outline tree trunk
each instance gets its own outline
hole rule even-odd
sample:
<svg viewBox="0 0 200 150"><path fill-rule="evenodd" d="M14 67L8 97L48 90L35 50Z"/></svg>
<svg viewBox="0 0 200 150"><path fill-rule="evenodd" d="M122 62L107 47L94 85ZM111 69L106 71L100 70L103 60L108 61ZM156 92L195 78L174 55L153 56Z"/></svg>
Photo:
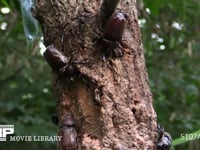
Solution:
<svg viewBox="0 0 200 150"><path fill-rule="evenodd" d="M41 25L44 38L44 42L46 46L53 44L58 50L63 51L65 55L78 70L79 74L71 78L60 76L53 72L52 74L54 91L57 99L57 111L60 125L62 120L67 115L72 114L75 121L74 126L74 131L78 133L77 140L78 146L74 149L101 150L107 150L111 149L118 150L149 150L156 149L156 137L157 121L156 114L152 105L152 95L149 88L148 79L142 47L140 30L139 30L135 0L121 0L117 6L121 11L127 15L126 25L122 40L122 46L118 48L124 52L123 56L118 58L108 57L104 60L102 58L104 48L101 44L101 40L103 35L103 28L102 23L107 21L102 16L102 0L59 0L55 1L51 0L37 0L34 14ZM64 141L59 143L59 150L68 149L63 146Z"/></svg>

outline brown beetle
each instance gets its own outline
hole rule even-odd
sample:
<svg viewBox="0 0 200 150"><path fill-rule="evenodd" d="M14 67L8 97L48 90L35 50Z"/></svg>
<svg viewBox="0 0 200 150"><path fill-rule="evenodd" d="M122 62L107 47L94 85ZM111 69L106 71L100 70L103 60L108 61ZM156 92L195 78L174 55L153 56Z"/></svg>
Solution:
<svg viewBox="0 0 200 150"><path fill-rule="evenodd" d="M121 42L123 33L125 28L125 24L126 20L123 13L121 12L116 12L109 18L106 25L105 26L103 36L103 45L105 49L105 54L111 55L113 54L118 57L122 56L123 54L123 52L118 48L117 48Z"/></svg>
<svg viewBox="0 0 200 150"><path fill-rule="evenodd" d="M54 72L60 75L63 75L69 78L73 77L76 73L78 73L77 69L75 67L71 61L72 60L68 60L66 56L52 45L50 45L50 47L49 45L44 53L44 56L47 62Z"/></svg>
<svg viewBox="0 0 200 150"><path fill-rule="evenodd" d="M123 13L121 12L117 12L113 14L109 19L105 27L104 32L104 36L103 34L104 39L111 41L121 41L125 26L125 20L126 20Z"/></svg>
<svg viewBox="0 0 200 150"><path fill-rule="evenodd" d="M50 45L50 47L49 45L44 53L44 56L46 60L49 65L54 71L58 73L64 66L66 66L68 61L66 57L65 57L63 53L58 50L52 45Z"/></svg>
<svg viewBox="0 0 200 150"><path fill-rule="evenodd" d="M59 145L62 146L58 149L61 150L72 150L77 149L77 132L75 122L75 120L72 114L69 114L65 116L61 121L59 127L59 136L62 136L61 140Z"/></svg>

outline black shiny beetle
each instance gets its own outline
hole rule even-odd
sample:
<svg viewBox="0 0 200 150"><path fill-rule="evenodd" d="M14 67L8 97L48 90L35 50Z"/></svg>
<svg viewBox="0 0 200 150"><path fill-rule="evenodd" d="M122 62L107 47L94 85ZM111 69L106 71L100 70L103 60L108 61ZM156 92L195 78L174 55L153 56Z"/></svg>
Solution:
<svg viewBox="0 0 200 150"><path fill-rule="evenodd" d="M159 125L158 124L157 130L158 128L159 137L157 145L157 149L160 150L169 150L171 146L172 142L172 138L170 134L167 132L166 132L164 128Z"/></svg>
<svg viewBox="0 0 200 150"><path fill-rule="evenodd" d="M123 33L125 28L125 24L126 20L124 14L121 12L116 12L109 18L106 25L105 26L103 36L103 46L104 46L106 50L106 54L112 55L113 54L117 57L121 57L123 54L123 52L118 49L119 50L116 50L119 45L121 42Z"/></svg>
<svg viewBox="0 0 200 150"><path fill-rule="evenodd" d="M58 75L62 75L67 77L70 78L74 76L74 75L78 73L78 72L76 68L73 64L72 62L71 64L71 60L68 60L66 56L52 45L50 45L50 47L49 45L44 53L44 56L47 62L54 72L58 74Z"/></svg>
<svg viewBox="0 0 200 150"><path fill-rule="evenodd" d="M72 150L77 149L78 144L77 143L77 132L75 122L75 120L72 114L67 114L61 121L59 125L59 136L62 136L61 140L59 145L62 146L58 149L61 150Z"/></svg>

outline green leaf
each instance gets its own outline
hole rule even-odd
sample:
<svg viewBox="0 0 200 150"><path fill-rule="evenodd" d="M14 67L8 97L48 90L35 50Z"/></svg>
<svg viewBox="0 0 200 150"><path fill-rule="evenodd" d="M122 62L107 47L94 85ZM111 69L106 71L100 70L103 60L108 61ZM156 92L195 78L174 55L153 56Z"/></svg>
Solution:
<svg viewBox="0 0 200 150"><path fill-rule="evenodd" d="M7 4L6 0L1 0L0 3L3 7L9 7L8 2Z"/></svg>

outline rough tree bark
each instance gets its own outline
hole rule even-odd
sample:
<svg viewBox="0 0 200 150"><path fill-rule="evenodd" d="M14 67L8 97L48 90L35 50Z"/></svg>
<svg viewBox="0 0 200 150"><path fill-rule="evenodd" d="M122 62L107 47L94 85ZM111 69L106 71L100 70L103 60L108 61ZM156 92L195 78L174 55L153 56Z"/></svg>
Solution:
<svg viewBox="0 0 200 150"><path fill-rule="evenodd" d="M41 25L44 38L44 44L47 46L53 44L59 50L63 50L67 58L72 58L72 61L83 62L74 64L78 68L79 74L73 80L63 77L59 77L54 73L52 73L53 86L57 100L57 110L59 121L69 113L72 113L77 123L78 143L78 149L97 150L107 150L111 149L118 150L151 150L156 149L156 132L157 126L156 114L152 105L152 95L149 88L148 82L148 78L145 66L145 61L142 49L141 36L138 24L136 5L136 0L121 0L117 6L121 11L128 15L126 26L123 36L123 46L119 48L124 51L124 56L120 58L114 58L110 57L106 60L102 60L102 51L103 47L98 43L102 36L102 22L105 22L101 14L103 1L101 0L46 0L37 0L34 14Z"/></svg>

